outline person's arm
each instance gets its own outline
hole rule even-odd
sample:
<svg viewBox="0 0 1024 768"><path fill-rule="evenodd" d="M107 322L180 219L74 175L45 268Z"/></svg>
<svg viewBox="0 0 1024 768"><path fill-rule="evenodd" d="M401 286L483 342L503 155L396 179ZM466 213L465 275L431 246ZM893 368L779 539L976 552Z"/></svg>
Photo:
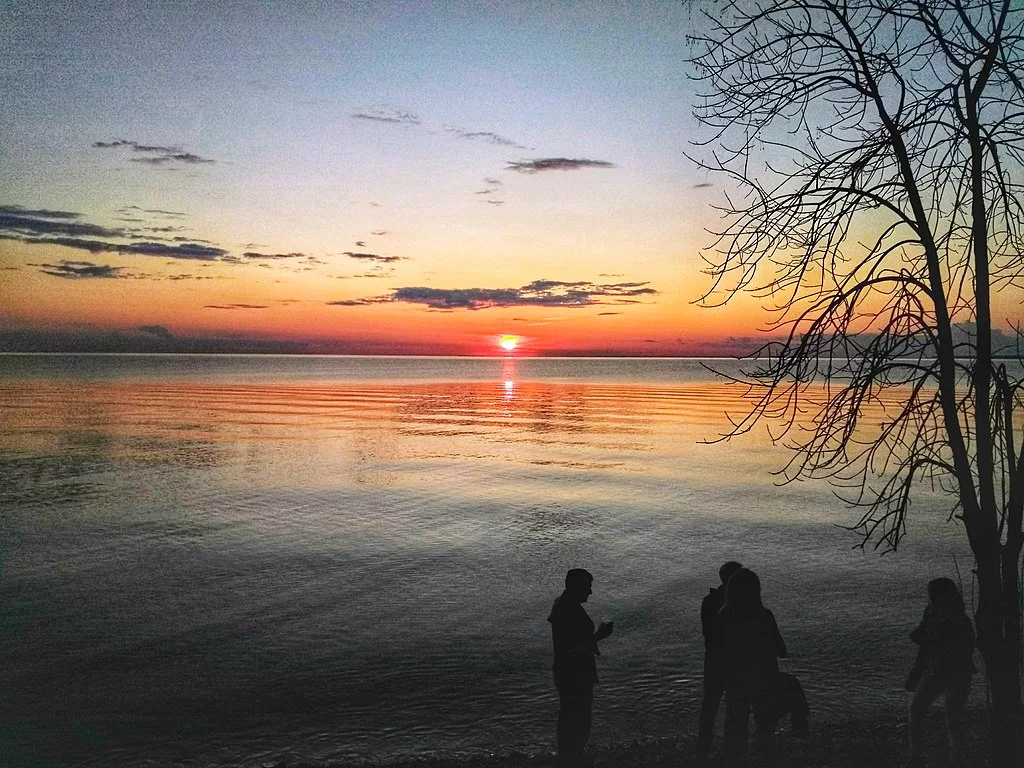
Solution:
<svg viewBox="0 0 1024 768"><path fill-rule="evenodd" d="M910 634L910 639L915 643L923 646L926 640L927 634L926 624L929 618L929 611L926 607L924 614L920 623Z"/></svg>
<svg viewBox="0 0 1024 768"><path fill-rule="evenodd" d="M614 627L614 622L610 620L606 620L601 622L593 636L593 641L596 643L612 634Z"/></svg>
<svg viewBox="0 0 1024 768"><path fill-rule="evenodd" d="M775 653L778 658L786 658L788 654L787 649L773 614L769 610L768 612L771 620L771 624L774 637L775 649Z"/></svg>
<svg viewBox="0 0 1024 768"><path fill-rule="evenodd" d="M713 588L709 595L702 600L701 607L701 615L702 631L706 645L713 643L714 626L717 602L714 598L715 593Z"/></svg>

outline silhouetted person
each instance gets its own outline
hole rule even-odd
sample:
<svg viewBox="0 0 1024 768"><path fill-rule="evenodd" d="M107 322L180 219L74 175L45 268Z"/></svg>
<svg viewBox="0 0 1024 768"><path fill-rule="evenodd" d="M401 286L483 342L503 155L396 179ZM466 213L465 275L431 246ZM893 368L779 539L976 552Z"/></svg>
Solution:
<svg viewBox="0 0 1024 768"><path fill-rule="evenodd" d="M910 707L909 731L911 750L910 767L923 766L925 717L932 703L941 695L945 695L945 713L952 764L963 765L966 745L963 724L963 714L970 689L972 676L976 669L973 663L974 631L956 584L950 578L935 578L926 585L929 600L921 622L910 634L910 638L920 646L916 660L905 684L906 690L915 692Z"/></svg>
<svg viewBox="0 0 1024 768"><path fill-rule="evenodd" d="M594 685L597 681L595 656L599 655L597 643L613 632L613 622L603 622L596 631L592 621L582 606L592 593L593 576L585 569L570 569L565 578L565 591L555 600L548 620L551 624L554 653L553 673L560 703L557 725L558 766L579 766L590 734Z"/></svg>
<svg viewBox="0 0 1024 768"><path fill-rule="evenodd" d="M754 572L742 567L731 576L726 587L726 604L719 615L721 638L725 668L726 710L724 744L726 763L732 765L743 764L747 751L749 718L753 712L757 738L765 752L772 750L774 745L774 730L779 708L779 673L777 659L787 656L787 650L773 614L762 605L760 581Z"/></svg>
<svg viewBox="0 0 1024 768"><path fill-rule="evenodd" d="M726 602L726 591L729 578L744 566L734 561L728 561L719 568L720 586L709 589L709 593L701 602L701 621L705 648L703 682L703 695L697 740L697 756L705 756L709 753L713 735L715 718L725 689L725 676L724 653L721 635L717 626L719 615Z"/></svg>

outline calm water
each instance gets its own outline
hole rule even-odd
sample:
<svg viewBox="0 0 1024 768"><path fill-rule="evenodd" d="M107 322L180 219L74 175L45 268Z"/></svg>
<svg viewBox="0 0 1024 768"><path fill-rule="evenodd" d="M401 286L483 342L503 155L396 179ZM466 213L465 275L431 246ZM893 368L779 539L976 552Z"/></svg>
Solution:
<svg viewBox="0 0 1024 768"><path fill-rule="evenodd" d="M698 608L722 561L736 558L758 571L792 654L782 667L803 679L815 719L906 707L901 684L914 654L906 635L919 618L927 578L954 572L954 556L968 581L970 562L960 529L947 524L940 500L920 495L906 548L884 557L851 549L858 539L835 526L852 520L824 485L774 486L771 474L786 457L759 433L728 444L700 445L726 427L724 412L741 410L736 394L693 361L0 355L0 724L3 765L258 766L281 759L321 765L347 758L551 747L557 705L550 677L550 636L545 617L569 567L586 566L596 577L589 613L616 619L616 633L602 645L594 741L693 733L699 702L702 652Z"/></svg>

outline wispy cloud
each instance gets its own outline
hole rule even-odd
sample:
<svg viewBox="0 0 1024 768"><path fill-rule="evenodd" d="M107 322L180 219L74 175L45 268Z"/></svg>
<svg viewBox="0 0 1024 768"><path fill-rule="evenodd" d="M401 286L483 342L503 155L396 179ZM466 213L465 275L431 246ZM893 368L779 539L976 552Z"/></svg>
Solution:
<svg viewBox="0 0 1024 768"><path fill-rule="evenodd" d="M351 115L352 118L378 122L394 124L419 125L421 121L418 115L412 112L398 108L386 106L373 107L357 111Z"/></svg>
<svg viewBox="0 0 1024 768"><path fill-rule="evenodd" d="M92 144L93 148L104 149L117 149L124 148L129 149L133 152L145 155L144 157L129 158L133 162L139 162L154 165L163 165L173 163L192 164L211 164L216 161L186 151L176 146L147 145L131 140L118 139L111 142L97 141Z"/></svg>
<svg viewBox="0 0 1024 768"><path fill-rule="evenodd" d="M174 218L183 218L187 215L181 212L170 211L159 209L145 209L135 205L131 205L119 209L119 212L123 213L131 211L154 214Z"/></svg>
<svg viewBox="0 0 1024 768"><path fill-rule="evenodd" d="M0 212L0 237L5 236L9 239L20 239L26 236L49 235L65 235L75 237L85 236L100 237L124 237L125 229L115 229L71 220L80 218L78 214L59 212L54 217L53 212L37 211L23 211L18 213ZM5 208L18 208L15 206L9 206Z"/></svg>
<svg viewBox="0 0 1024 768"><path fill-rule="evenodd" d="M0 214L12 214L17 216L32 217L47 219L77 219L81 217L79 213L41 209L28 209L18 205L0 205Z"/></svg>
<svg viewBox="0 0 1024 768"><path fill-rule="evenodd" d="M243 257L250 259L277 260L306 258L306 254L300 252L288 253L268 254L251 251L243 252Z"/></svg>
<svg viewBox="0 0 1024 768"><path fill-rule="evenodd" d="M571 171L592 168L615 168L616 164L606 161L583 159L557 158L543 158L538 159L519 161L509 161L506 166L506 170L527 174L549 171Z"/></svg>
<svg viewBox="0 0 1024 768"><path fill-rule="evenodd" d="M256 310L269 308L268 305L260 305L240 303L233 303L235 304L219 305L205 305L203 308L223 310Z"/></svg>
<svg viewBox="0 0 1024 768"><path fill-rule="evenodd" d="M513 140L490 131L468 131L460 128L450 127L445 130L451 134L459 138L472 141L480 141L495 145L511 147L517 149L530 150L534 148L525 146Z"/></svg>
<svg viewBox="0 0 1024 768"><path fill-rule="evenodd" d="M216 161L186 152L173 152L162 155L153 157L131 158L132 162L144 163L154 165L162 165L170 163L201 164L211 164Z"/></svg>
<svg viewBox="0 0 1024 768"><path fill-rule="evenodd" d="M124 244L68 237L48 237L44 238L17 238L26 243L38 245L55 245L83 250L93 253L115 253L166 257L176 259L207 261L215 261L226 255L227 251L216 247L190 242L184 242L176 245L156 242L140 242ZM0 238L5 237L0 233Z"/></svg>
<svg viewBox="0 0 1024 768"><path fill-rule="evenodd" d="M41 267L40 271L51 276L69 279L92 279L96 278L107 279L125 278L129 276L123 274L124 268L107 265L101 265L88 262L62 261L57 264L33 264L29 266Z"/></svg>
<svg viewBox="0 0 1024 768"><path fill-rule="evenodd" d="M423 305L436 310L453 310L460 309L477 310L499 307L528 306L581 308L601 304L638 303L638 297L651 296L658 293L645 282L618 283L601 285L586 281L570 282L546 280L538 280L519 288L488 289L484 288L442 289L423 287L402 287L385 296L328 302L340 306L360 306L374 304L400 302Z"/></svg>
<svg viewBox="0 0 1024 768"><path fill-rule="evenodd" d="M402 257L396 256L384 256L372 253L358 252L351 252L347 251L342 254L353 259L376 262L379 263L393 263L402 260Z"/></svg>
<svg viewBox="0 0 1024 768"><path fill-rule="evenodd" d="M227 255L227 251L206 242L184 237L175 237L172 242L156 242L152 234L140 234L140 230L105 226L79 221L80 214L64 211L31 210L18 206L9 205L0 207L0 239L15 240L34 245L62 246L94 253L115 253L156 256L190 260L215 261ZM151 232L175 232L178 227L148 227L141 230ZM142 242L118 243L112 239L134 239Z"/></svg>
<svg viewBox="0 0 1024 768"><path fill-rule="evenodd" d="M495 205L503 205L505 201L499 197L503 191L503 185L500 180L490 177L483 178L484 188L473 193L478 196L483 196L485 199L480 200L479 202Z"/></svg>

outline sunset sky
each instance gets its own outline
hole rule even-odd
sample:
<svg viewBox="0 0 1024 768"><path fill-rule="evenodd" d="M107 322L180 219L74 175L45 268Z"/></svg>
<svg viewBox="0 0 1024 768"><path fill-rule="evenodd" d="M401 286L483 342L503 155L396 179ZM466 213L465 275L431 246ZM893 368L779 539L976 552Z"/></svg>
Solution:
<svg viewBox="0 0 1024 768"><path fill-rule="evenodd" d="M0 349L153 348L393 354L501 354L500 338L518 336L517 354L728 354L748 346L764 320L751 299L718 311L693 305L708 284L699 254L717 217L711 205L724 191L684 156L699 132L691 113L695 97L684 60L696 15L678 2L107 2L12 1L0 13Z"/></svg>

